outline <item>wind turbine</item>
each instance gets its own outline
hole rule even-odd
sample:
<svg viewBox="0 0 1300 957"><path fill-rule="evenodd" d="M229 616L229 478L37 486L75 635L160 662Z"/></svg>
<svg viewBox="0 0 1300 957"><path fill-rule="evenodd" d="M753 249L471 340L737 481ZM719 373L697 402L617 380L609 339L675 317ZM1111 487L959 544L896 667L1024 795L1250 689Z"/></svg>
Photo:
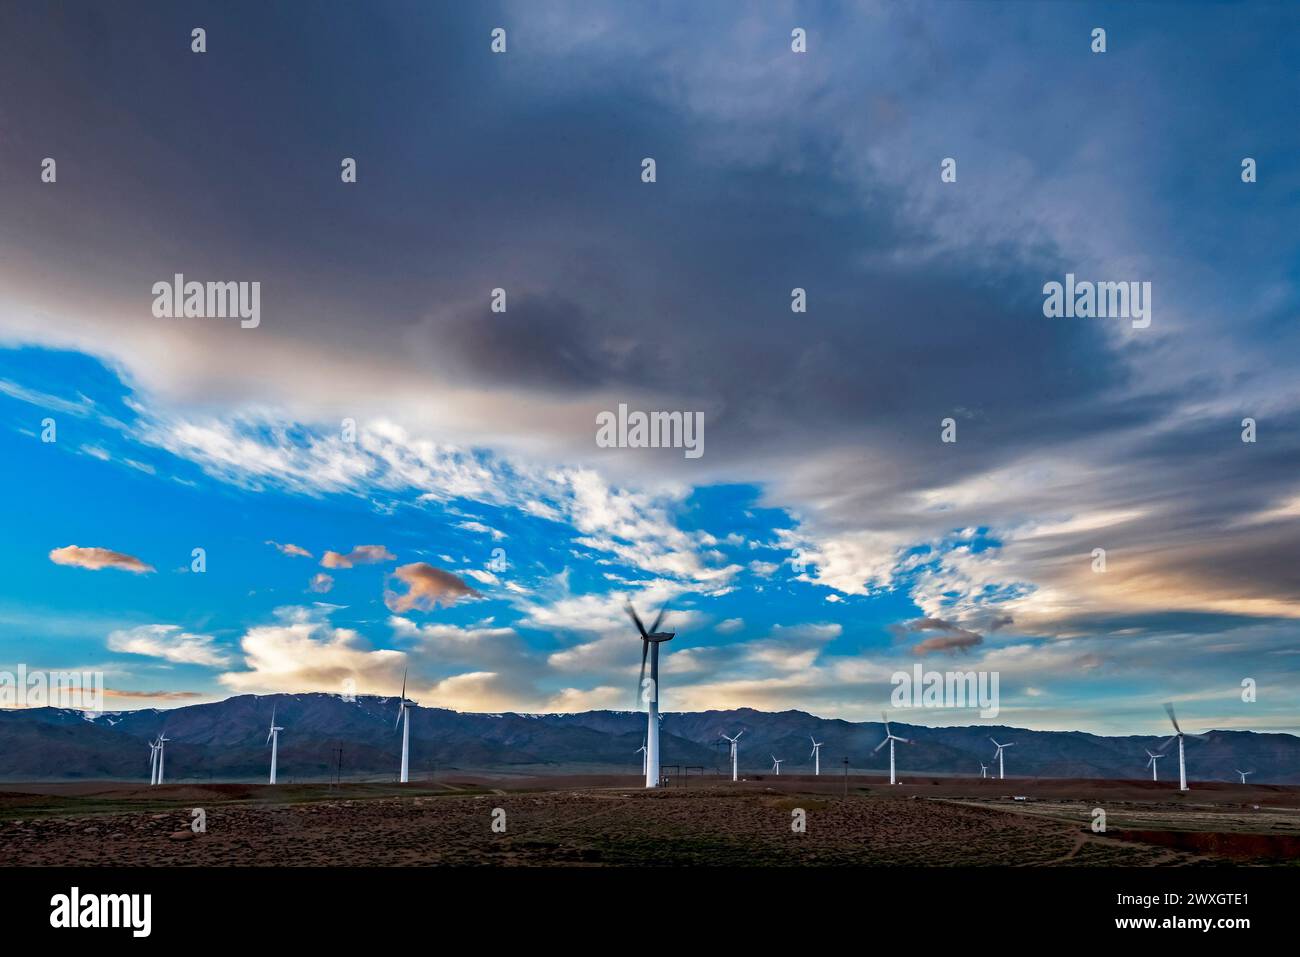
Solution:
<svg viewBox="0 0 1300 957"><path fill-rule="evenodd" d="M1153 773L1153 781L1158 781L1158 774L1156 762L1166 755L1159 753L1154 753L1147 749L1146 752L1149 756L1149 760L1146 766L1151 768Z"/></svg>
<svg viewBox="0 0 1300 957"><path fill-rule="evenodd" d="M1247 775L1255 773L1254 771L1242 771L1238 769L1236 773L1238 773L1241 777L1241 783L1244 785L1246 782L1246 777Z"/></svg>
<svg viewBox="0 0 1300 957"><path fill-rule="evenodd" d="M405 694L405 690L407 679L407 673L404 669L403 682L401 696L399 700L399 711L394 727L395 731L399 722L403 727L402 750L400 776L400 783L408 783L409 779L409 718L411 710L416 706L416 702L407 698Z"/></svg>
<svg viewBox="0 0 1300 957"><path fill-rule="evenodd" d="M1175 730L1174 734L1163 743L1158 750L1162 752L1177 738L1178 744L1179 768L1180 783L1179 791L1188 791L1185 766L1184 741L1185 734L1178 725L1172 703L1165 703L1164 707Z"/></svg>
<svg viewBox="0 0 1300 957"><path fill-rule="evenodd" d="M896 784L895 773L895 755L894 742L899 741L905 743L911 743L909 740L893 735L889 728L889 723L886 716L882 711L882 720L884 724L886 732L886 738L874 749L873 753L878 752L885 744L889 744L890 752L890 785Z"/></svg>
<svg viewBox="0 0 1300 957"><path fill-rule="evenodd" d="M149 745L151 749L151 786L156 785L158 776L158 759L159 751L161 746L155 741L151 741Z"/></svg>
<svg viewBox="0 0 1300 957"><path fill-rule="evenodd" d="M671 640L676 633L659 632L658 629L666 610L662 608L648 632L630 602L625 608L640 633L643 643L643 649L640 678L638 686L640 697L648 706L648 730L646 738L646 788L653 788L659 786L660 758L659 741L658 678L659 647L661 643ZM650 660L650 683L647 688L645 675L647 656Z"/></svg>
<svg viewBox="0 0 1300 957"><path fill-rule="evenodd" d="M273 785L277 783L277 765L278 743L278 733L284 729L275 725L275 717L276 709L273 704L273 714L267 740L267 743L271 745L271 762L270 769L269 784Z"/></svg>
<svg viewBox="0 0 1300 957"><path fill-rule="evenodd" d="M157 760L156 783L162 785L164 778L164 766L165 744L169 739L165 738L164 733L160 733L157 742Z"/></svg>
<svg viewBox="0 0 1300 957"><path fill-rule="evenodd" d="M733 782L738 782L738 739L743 733L743 729L737 733L735 737L729 737L724 734L720 736L730 742L730 754L733 765Z"/></svg>
<svg viewBox="0 0 1300 957"><path fill-rule="evenodd" d="M815 761L815 775L819 776L820 772L820 749L823 745L823 743L816 742L814 738L810 735L810 741L812 742L813 748L811 754Z"/></svg>
<svg viewBox="0 0 1300 957"><path fill-rule="evenodd" d="M645 740L643 738L643 744L635 753L642 753L643 757L643 776L646 772L647 766L647 748Z"/></svg>
<svg viewBox="0 0 1300 957"><path fill-rule="evenodd" d="M772 757L774 762L773 767L776 775L779 776L780 774L780 764L784 762L785 759L777 759L773 754Z"/></svg>
<svg viewBox="0 0 1300 957"><path fill-rule="evenodd" d="M981 775L982 779L987 777L988 767L981 762L980 765L982 773Z"/></svg>
<svg viewBox="0 0 1300 957"><path fill-rule="evenodd" d="M993 742L997 749L994 756L999 761L999 779L1004 779L1004 765L1003 752L1005 748L1014 746L1014 743L1000 744L990 737L989 740Z"/></svg>

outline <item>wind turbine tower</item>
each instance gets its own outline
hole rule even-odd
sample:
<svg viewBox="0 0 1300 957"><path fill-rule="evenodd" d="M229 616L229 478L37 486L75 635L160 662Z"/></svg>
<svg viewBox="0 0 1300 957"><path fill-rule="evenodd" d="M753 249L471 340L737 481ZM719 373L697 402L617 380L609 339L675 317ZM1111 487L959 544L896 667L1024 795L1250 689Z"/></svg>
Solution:
<svg viewBox="0 0 1300 957"><path fill-rule="evenodd" d="M400 775L399 779L401 783L409 783L409 715L417 703L407 698L405 694L405 689L407 681L407 674L404 670L403 684L399 704L399 712L393 729L400 723L403 729Z"/></svg>
<svg viewBox="0 0 1300 957"><path fill-rule="evenodd" d="M160 785L164 782L164 766L165 744L168 740L163 733L160 733L157 742L157 778L156 783Z"/></svg>
<svg viewBox="0 0 1300 957"><path fill-rule="evenodd" d="M1180 791L1188 791L1185 765L1184 744L1185 733L1181 729L1176 719L1174 709L1171 703L1165 703L1164 707L1176 732L1162 744L1159 749L1162 753L1176 738L1178 743Z"/></svg>
<svg viewBox="0 0 1300 957"><path fill-rule="evenodd" d="M1000 744L990 737L990 741L994 743L997 749L994 757L999 761L999 779L1004 779L1004 762L1003 753L1004 749L1015 745L1014 743Z"/></svg>
<svg viewBox="0 0 1300 957"><path fill-rule="evenodd" d="M890 729L888 720L886 715L882 711L882 719L886 733L886 738L874 749L873 753L877 752L887 744L889 745L890 763L890 785L896 784L895 769L895 753L894 742L911 743L909 740L893 735Z"/></svg>
<svg viewBox="0 0 1300 957"><path fill-rule="evenodd" d="M1165 755L1158 753L1154 753L1148 750L1145 750L1149 757L1149 760L1146 766L1151 768L1153 773L1153 781L1158 781L1158 772L1156 762Z"/></svg>
<svg viewBox="0 0 1300 957"><path fill-rule="evenodd" d="M152 787L158 783L158 757L160 746L156 741L150 742L151 754L151 779L150 783Z"/></svg>
<svg viewBox="0 0 1300 957"><path fill-rule="evenodd" d="M980 765L982 774L981 775L982 779L987 778L988 767L981 762Z"/></svg>
<svg viewBox="0 0 1300 957"><path fill-rule="evenodd" d="M271 759L269 780L269 784L273 785L277 783L278 733L284 729L275 725L275 719L276 709L273 704L273 712L268 735L267 742L271 747Z"/></svg>
<svg viewBox="0 0 1300 957"><path fill-rule="evenodd" d="M780 774L780 764L784 762L785 759L778 759L772 754L773 762L774 762L773 767L776 775L779 776Z"/></svg>
<svg viewBox="0 0 1300 957"><path fill-rule="evenodd" d="M643 650L639 686L639 697L648 707L646 746L646 769L645 780L647 788L659 787L660 758L659 737L659 684L658 679L659 645L674 638L675 634L658 630L666 610L661 610L648 631L645 627L630 602L625 609L637 627L643 643ZM650 677L647 685L646 672L647 657L650 662Z"/></svg>
<svg viewBox="0 0 1300 957"><path fill-rule="evenodd" d="M720 737L730 742L730 755L733 766L733 783L738 781L738 739L743 733L743 729L733 737L729 737L724 734Z"/></svg>
<svg viewBox="0 0 1300 957"><path fill-rule="evenodd" d="M823 745L823 743L816 742L814 737L810 736L810 740L813 744L811 755L814 759L815 763L815 775L820 776L820 749Z"/></svg>

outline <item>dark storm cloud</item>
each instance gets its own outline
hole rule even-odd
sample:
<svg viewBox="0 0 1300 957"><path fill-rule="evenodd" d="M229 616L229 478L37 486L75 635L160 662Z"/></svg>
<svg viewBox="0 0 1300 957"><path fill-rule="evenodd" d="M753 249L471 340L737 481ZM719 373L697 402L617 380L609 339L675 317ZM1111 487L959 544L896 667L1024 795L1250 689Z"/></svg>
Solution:
<svg viewBox="0 0 1300 957"><path fill-rule="evenodd" d="M505 444L540 435L561 462L591 451L591 417L636 389L662 406L705 410L710 449L702 462L655 461L656 475L763 483L771 503L798 509L811 537L886 535L885 548L935 540L962 527L992 527L1004 536L1006 577L1073 587L1074 558L1107 547L1114 571L1104 595L1156 612L1151 594L1192 595L1219 581L1225 609L1234 594L1279 605L1300 595L1287 543L1297 519L1281 508L1296 492L1294 233L1279 227L1296 202L1277 191L1300 144L1274 121L1286 69L1216 41L1232 12L1129 15L1133 58L1088 59L1084 12L876 6L807 14L815 53L788 55L788 19L761 10L682 7L670 26L656 13L618 6L351 4L274 7L252 4L168 8L149 18L115 16L111 7L66 7L53 19L12 4L0 13L10 55L2 56L5 275L24 307L3 318L19 338L65 342L109 356L166 400L288 403L320 413L327 403L442 407L444 386L475 390L451 416ZM253 338L149 319L145 289L178 270L200 279L261 279L265 320ZM1156 316L1149 336L1103 320L1046 320L1040 289L1070 270L1086 278L1153 279ZM1234 170L1249 142L1268 150L1275 174L1244 196ZM492 57L486 33L500 19L511 26L511 54ZM38 182L35 163L46 154L60 158L57 193ZM1262 442L1245 447L1236 435L1242 415L1260 416ZM1283 37L1291 20L1273 12L1250 29ZM189 28L204 22L210 53L188 53ZM938 161L958 157L958 183L939 184ZM339 184L341 157L359 160L358 184ZM641 157L657 158L659 182L639 182ZM808 314L790 313L790 290L808 290ZM940 419L956 419L958 443L939 442ZM495 287L510 296L505 315L487 311ZM1185 55L1203 65L1194 78L1182 75ZM1055 615L1089 614L1062 602Z"/></svg>

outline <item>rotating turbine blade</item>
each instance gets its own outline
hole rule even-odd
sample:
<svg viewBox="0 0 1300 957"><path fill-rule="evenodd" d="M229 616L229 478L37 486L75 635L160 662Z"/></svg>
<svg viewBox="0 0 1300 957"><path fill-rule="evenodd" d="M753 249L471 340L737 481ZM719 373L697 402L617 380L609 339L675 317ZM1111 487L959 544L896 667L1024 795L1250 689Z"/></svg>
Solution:
<svg viewBox="0 0 1300 957"><path fill-rule="evenodd" d="M1176 734L1166 739L1158 748L1157 750L1162 753L1180 736Z"/></svg>
<svg viewBox="0 0 1300 957"><path fill-rule="evenodd" d="M631 603L625 604L625 610L630 616L636 625L643 639L648 640L649 636L642 622Z"/></svg>
<svg viewBox="0 0 1300 957"><path fill-rule="evenodd" d="M640 674L637 689L637 693L638 709L640 706L641 696L644 686L647 658L650 645L648 638L643 638L643 651L641 663Z"/></svg>
<svg viewBox="0 0 1300 957"><path fill-rule="evenodd" d="M888 743L890 739L888 737L880 743L873 751L872 753L876 753Z"/></svg>
<svg viewBox="0 0 1300 957"><path fill-rule="evenodd" d="M1171 703L1165 703L1164 708L1177 733L1182 734L1181 729L1176 719L1174 709Z"/></svg>
<svg viewBox="0 0 1300 957"><path fill-rule="evenodd" d="M658 633L659 627L664 617L666 610L666 605L662 606L657 616L649 630L651 634Z"/></svg>

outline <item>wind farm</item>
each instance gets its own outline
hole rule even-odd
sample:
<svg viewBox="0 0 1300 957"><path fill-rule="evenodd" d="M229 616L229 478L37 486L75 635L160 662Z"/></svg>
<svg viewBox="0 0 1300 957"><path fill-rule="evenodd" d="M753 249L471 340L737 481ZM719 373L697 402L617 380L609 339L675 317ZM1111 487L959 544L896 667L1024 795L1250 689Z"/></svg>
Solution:
<svg viewBox="0 0 1300 957"><path fill-rule="evenodd" d="M39 717L78 734L97 730L150 749L152 776L148 789L124 779L59 779L0 782L0 835L50 837L50 855L59 847L51 821L71 821L84 831L94 830L97 861L277 864L287 856L307 863L329 841L354 846L357 863L682 864L694 848L725 836L738 862L799 864L811 847L819 863L940 862L946 853L985 865L1009 861L1014 854L1033 864L1188 864L1209 861L1281 863L1300 851L1291 830L1300 826L1300 775L1292 783L1250 783L1255 763L1284 745L1300 758L1300 740L1227 731L1202 735L1201 756L1186 768L1200 798L1186 804L1179 784L1145 776L1160 753L1157 737L1094 739L1079 751L1095 761L1098 747L1113 751L1114 767L1131 769L1126 776L1080 777L1070 761L1071 737L1003 727L981 737L978 729L927 727L882 714L879 722L830 722L809 714L772 714L746 708L723 714L659 712L650 726L646 711L594 712L586 715L477 715L415 707L405 675L395 697L310 694L231 698L216 710L209 706L168 711L164 733L156 713L18 715L25 725ZM764 820L774 825L801 807L825 833L801 847L762 838ZM511 811L513 838L495 841L469 832L484 795ZM680 836L664 845L652 846L610 817L608 801L629 801L626 812ZM1024 750L1018 777L1001 761L991 779L980 741ZM851 755L844 774L821 775L819 752L825 746ZM180 816L198 801L208 810L204 835L188 835ZM214 734L244 742L249 772L217 771L219 759L241 764L241 744L201 744ZM1077 842L1094 807L1110 809L1110 829ZM896 827L930 836L899 855L887 836ZM792 767L781 754L792 743L811 746L806 767ZM906 746L910 756L906 781L886 747ZM648 765L652 726L660 731L661 766ZM346 750L352 768L345 776L330 765L335 750ZM765 762L755 768L738 745L751 739ZM258 748L273 764L269 780L253 769ZM494 742L523 749L510 757L481 750ZM401 731L402 759L393 762L389 743ZM442 836L427 846L415 844L426 829ZM544 831L554 836L538 846L527 835ZM626 767L626 755L641 757L635 776ZM652 649L646 649L647 677L654 679ZM15 712L2 730L14 741ZM1134 752L1147 758L1140 774L1132 762ZM632 801L640 793L657 793L661 800ZM304 728L330 728L306 741ZM399 838L407 823L414 828L410 840Z"/></svg>

